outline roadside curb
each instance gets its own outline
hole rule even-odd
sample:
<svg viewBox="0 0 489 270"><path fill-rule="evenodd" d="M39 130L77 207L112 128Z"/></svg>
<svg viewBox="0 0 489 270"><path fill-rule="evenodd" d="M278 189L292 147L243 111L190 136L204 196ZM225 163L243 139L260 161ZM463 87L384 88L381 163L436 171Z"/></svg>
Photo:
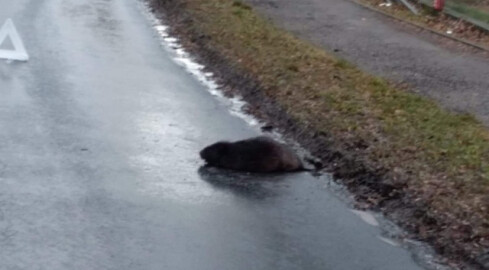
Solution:
<svg viewBox="0 0 489 270"><path fill-rule="evenodd" d="M357 0L349 0L352 2L364 8L369 10L383 15L395 20L405 23L423 30L428 31L437 35L456 41L475 48L481 50L485 52L489 52L489 48L464 39L459 38L446 34L445 33L428 28L420 24L406 20L386 12L363 3Z"/></svg>

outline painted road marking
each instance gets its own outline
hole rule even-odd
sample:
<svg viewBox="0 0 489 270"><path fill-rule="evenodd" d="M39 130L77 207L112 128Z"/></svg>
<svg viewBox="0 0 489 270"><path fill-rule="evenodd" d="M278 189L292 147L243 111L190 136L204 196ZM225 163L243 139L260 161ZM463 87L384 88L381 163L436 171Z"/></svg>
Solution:
<svg viewBox="0 0 489 270"><path fill-rule="evenodd" d="M0 47L4 41L8 38L9 36L14 48L15 49L11 50L0 49L0 59L16 60L21 61L28 61L29 57L22 41L11 19L7 19L3 26L0 29Z"/></svg>

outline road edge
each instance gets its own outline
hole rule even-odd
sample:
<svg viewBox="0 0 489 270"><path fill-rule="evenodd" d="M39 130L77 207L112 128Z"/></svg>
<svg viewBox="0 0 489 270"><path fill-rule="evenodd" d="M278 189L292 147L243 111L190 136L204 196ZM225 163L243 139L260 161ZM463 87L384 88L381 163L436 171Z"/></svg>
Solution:
<svg viewBox="0 0 489 270"><path fill-rule="evenodd" d="M266 96L259 82L241 70L239 63L234 63L226 58L218 51L207 43L208 39L206 34L197 31L193 25L195 23L187 12L184 2L180 0L149 0L154 12L162 20L169 23L172 34L179 38L183 46L209 68L215 75L224 92L232 94L237 93L243 97L249 104L247 111L267 123L271 123L287 136L294 139L316 156L328 164L327 170L337 179L341 179L341 183L347 186L352 193L356 195L360 208L367 206L371 197L378 197L389 198L382 201L382 207L377 208L402 227L412 233L411 237L418 238L417 225L433 222L425 214L425 205L416 199L408 193L401 193L395 188L388 184L390 180L384 181L387 176L387 172L381 170L373 170L364 165L359 157L352 155L346 155L340 149L336 149L332 139L326 135L311 129L308 123L302 123L293 119L281 105L271 98ZM436 239L432 239L435 248L442 254L453 256L459 262L464 261L478 269L485 269L483 265L467 254L462 252L458 254L444 250L443 246L437 245Z"/></svg>

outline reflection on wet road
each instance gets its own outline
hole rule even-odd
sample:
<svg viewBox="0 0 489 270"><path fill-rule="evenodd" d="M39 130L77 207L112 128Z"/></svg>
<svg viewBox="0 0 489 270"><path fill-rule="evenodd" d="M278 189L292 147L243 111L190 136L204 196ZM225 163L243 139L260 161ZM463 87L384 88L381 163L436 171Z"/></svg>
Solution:
<svg viewBox="0 0 489 270"><path fill-rule="evenodd" d="M26 63L0 63L0 269L98 270L105 269L186 269L303 269L366 270L419 269L406 251L379 239L379 229L362 221L327 189L328 181L312 177L307 173L267 175L242 174L203 167L197 152L207 144L223 139L237 140L256 135L258 128L229 112L231 107L210 94L207 88L177 62L169 51L161 46L159 37L138 1L95 0L77 1L0 0L0 21L12 17L32 58Z"/></svg>

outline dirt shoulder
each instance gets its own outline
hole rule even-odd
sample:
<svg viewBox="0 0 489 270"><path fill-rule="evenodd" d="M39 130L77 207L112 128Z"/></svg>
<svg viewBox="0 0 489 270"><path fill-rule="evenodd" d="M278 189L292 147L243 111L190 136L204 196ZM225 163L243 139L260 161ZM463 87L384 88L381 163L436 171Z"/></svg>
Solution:
<svg viewBox="0 0 489 270"><path fill-rule="evenodd" d="M483 51L489 51L489 31L484 28L480 22L479 26L470 22L447 14L442 12L437 12L430 6L425 5L420 2L415 3L415 7L420 14L415 15L400 2L393 2L389 6L382 0L352 0L356 3L366 7L373 11L381 13L406 23L407 22L429 32L436 33L448 39L455 39L460 42ZM454 13L452 12L447 9L447 12ZM487 16L489 17L489 12Z"/></svg>
<svg viewBox="0 0 489 270"><path fill-rule="evenodd" d="M242 95L250 104L249 111L294 138L322 160L329 170L355 194L359 202L358 207L380 210L420 240L427 241L453 262L466 262L482 269L489 267L489 132L470 115L452 113L442 109L433 102L404 90L400 90L393 85L363 72L349 63L291 35L258 16L250 6L239 1L227 0L150 0L154 8L172 27L173 33L181 38L184 46L206 63L220 81L224 91ZM337 29L330 33L338 39L345 39L341 34L352 35ZM428 51L441 49L427 43L420 46ZM391 42L401 44L403 40L392 38ZM298 14L302 11L299 3L294 11ZM371 54L367 43L363 53ZM360 25L365 22L353 20Z"/></svg>

